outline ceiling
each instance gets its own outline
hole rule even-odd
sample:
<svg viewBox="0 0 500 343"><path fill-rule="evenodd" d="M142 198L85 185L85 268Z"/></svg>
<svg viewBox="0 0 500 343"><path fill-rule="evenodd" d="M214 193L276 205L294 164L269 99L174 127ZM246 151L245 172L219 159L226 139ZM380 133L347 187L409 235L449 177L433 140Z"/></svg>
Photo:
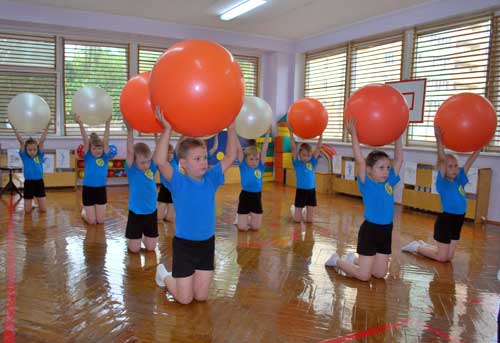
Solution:
<svg viewBox="0 0 500 343"><path fill-rule="evenodd" d="M16 0L12 2L36 5L53 6L58 8L80 10L110 14L153 19L165 22L232 31L286 39L301 39L339 28L392 12L396 12L427 3L438 2L440 0L268 0L267 3L251 12L227 22L219 20L217 13L239 0L149 0L143 1L135 0Z"/></svg>

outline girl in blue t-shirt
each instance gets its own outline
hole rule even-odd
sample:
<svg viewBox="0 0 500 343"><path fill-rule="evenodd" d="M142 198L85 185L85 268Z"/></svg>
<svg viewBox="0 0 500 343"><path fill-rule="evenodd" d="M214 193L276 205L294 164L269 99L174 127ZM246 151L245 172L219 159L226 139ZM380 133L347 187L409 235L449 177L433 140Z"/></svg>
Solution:
<svg viewBox="0 0 500 343"><path fill-rule="evenodd" d="M290 141L292 156L292 161L296 176L296 192L294 204L291 207L291 211L294 221L299 223L304 220L306 222L311 223L313 220L313 213L314 209L317 205L315 187L315 172L318 162L318 158L322 144L322 133L320 136L314 150L312 148L308 143L302 143L297 152L297 146L293 134L291 126L289 124L288 126L290 133Z"/></svg>
<svg viewBox="0 0 500 343"><path fill-rule="evenodd" d="M141 142L134 144L133 130L126 121L127 131L127 144L126 171L128 179L129 187L128 217L126 229L127 246L129 251L135 253L139 252L141 248L141 242L143 242L146 250L151 251L155 250L158 238L158 225L156 185L156 175L157 169L156 165L152 160L153 156L148 145Z"/></svg>
<svg viewBox="0 0 500 343"><path fill-rule="evenodd" d="M237 212L237 226L240 231L257 230L260 228L262 220L262 203L261 199L262 181L265 169L265 163L269 142L269 138L271 127L266 133L262 149L259 154L259 149L255 146L248 146L244 152L238 140L237 145L240 175L241 180L242 190L239 196L239 200Z"/></svg>
<svg viewBox="0 0 500 343"><path fill-rule="evenodd" d="M25 142L22 137L11 124L17 139L20 145L19 155L23 163L24 183L24 204L25 214L31 213L33 204L32 203L35 197L37 201L39 210L45 213L46 209L46 197L43 179L43 167L44 155L43 151L44 143L48 133L49 124L43 131L37 145L36 140L30 137Z"/></svg>
<svg viewBox="0 0 500 343"><path fill-rule="evenodd" d="M96 133L92 133L89 137L78 114L74 114L74 121L78 123L83 141L84 176L83 180L82 195L83 208L81 214L85 222L92 225L104 223L107 199L106 187L108 171L109 154L109 143L110 125L111 117L105 124L105 129L102 141Z"/></svg>
<svg viewBox="0 0 500 343"><path fill-rule="evenodd" d="M357 169L358 186L362 196L365 209L364 214L365 219L360 228L358 235L357 251L359 258L353 252L342 258L335 252L325 264L329 267L335 267L349 275L365 282L373 276L377 278L383 278L387 274L389 258L391 251L394 208L394 200L393 193L394 187L400 180L399 174L403 161L403 154L401 136L394 143L394 159L392 165L388 155L384 151L376 150L370 152L365 160L362 154L356 130L355 119L350 119L347 123L346 127L352 138L353 153Z"/></svg>
<svg viewBox="0 0 500 343"><path fill-rule="evenodd" d="M443 212L439 214L436 220L434 228L434 238L437 242L437 246L430 245L422 241L413 241L402 247L403 251L420 254L431 259L442 262L447 262L452 260L459 240L467 205L464 188L469 181L467 177L467 173L481 151L479 149L470 155L462 168L459 168L457 158L450 154L445 154L442 142L442 134L439 128L435 128L435 133L437 145L438 161L438 172L436 180L436 187L440 197Z"/></svg>

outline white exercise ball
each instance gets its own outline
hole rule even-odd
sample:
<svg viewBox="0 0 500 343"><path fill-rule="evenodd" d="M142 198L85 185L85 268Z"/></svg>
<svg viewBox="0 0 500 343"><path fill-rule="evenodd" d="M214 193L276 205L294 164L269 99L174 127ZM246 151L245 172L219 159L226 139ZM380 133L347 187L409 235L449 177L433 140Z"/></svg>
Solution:
<svg viewBox="0 0 500 343"><path fill-rule="evenodd" d="M72 112L78 114L83 123L90 125L104 124L112 116L112 99L104 89L93 86L84 86L77 91L73 96L72 101Z"/></svg>
<svg viewBox="0 0 500 343"><path fill-rule="evenodd" d="M12 98L8 105L8 118L10 122L16 130L28 133L34 133L42 131L48 126L50 119L50 109L46 101L38 95L31 93L21 93Z"/></svg>
<svg viewBox="0 0 500 343"><path fill-rule="evenodd" d="M264 100L258 97L250 96L245 96L243 105L235 121L237 134L242 137L248 139L254 139L264 134L269 129L272 124L273 118L272 110L269 104Z"/></svg>

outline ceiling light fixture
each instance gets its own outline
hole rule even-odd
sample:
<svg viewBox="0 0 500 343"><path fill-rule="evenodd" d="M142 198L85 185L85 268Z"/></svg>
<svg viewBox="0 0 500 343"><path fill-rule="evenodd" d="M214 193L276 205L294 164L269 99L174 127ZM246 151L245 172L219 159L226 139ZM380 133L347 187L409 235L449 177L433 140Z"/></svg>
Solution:
<svg viewBox="0 0 500 343"><path fill-rule="evenodd" d="M226 21L230 20L243 14L254 9L255 8L262 5L266 3L266 1L264 0L248 0L242 2L228 10L224 12L220 15L220 19Z"/></svg>

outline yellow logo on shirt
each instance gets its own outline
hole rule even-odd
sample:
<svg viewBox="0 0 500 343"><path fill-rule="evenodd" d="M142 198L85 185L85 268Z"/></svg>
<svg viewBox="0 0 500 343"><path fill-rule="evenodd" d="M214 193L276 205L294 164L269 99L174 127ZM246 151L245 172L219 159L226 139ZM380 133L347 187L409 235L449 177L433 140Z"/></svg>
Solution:
<svg viewBox="0 0 500 343"><path fill-rule="evenodd" d="M308 170L312 170L313 168L312 169L312 164L309 162L306 163L306 167Z"/></svg>
<svg viewBox="0 0 500 343"><path fill-rule="evenodd" d="M152 173L151 169L149 169L145 171L145 176L151 180L153 180L154 176L153 171Z"/></svg>
<svg viewBox="0 0 500 343"><path fill-rule="evenodd" d="M461 184L458 188L459 193L463 196L464 196L466 195L464 190Z"/></svg>
<svg viewBox="0 0 500 343"><path fill-rule="evenodd" d="M35 156L33 159L36 164L40 164L40 161L38 156Z"/></svg>
<svg viewBox="0 0 500 343"><path fill-rule="evenodd" d="M392 186L388 183L385 183L385 188L388 195L393 195L393 190Z"/></svg>
<svg viewBox="0 0 500 343"><path fill-rule="evenodd" d="M260 179L262 176L262 174L260 170L256 170L255 169L254 174L257 179Z"/></svg>
<svg viewBox="0 0 500 343"><path fill-rule="evenodd" d="M102 167L104 166L104 160L102 158L98 158L97 160L96 158L96 162L97 166Z"/></svg>

